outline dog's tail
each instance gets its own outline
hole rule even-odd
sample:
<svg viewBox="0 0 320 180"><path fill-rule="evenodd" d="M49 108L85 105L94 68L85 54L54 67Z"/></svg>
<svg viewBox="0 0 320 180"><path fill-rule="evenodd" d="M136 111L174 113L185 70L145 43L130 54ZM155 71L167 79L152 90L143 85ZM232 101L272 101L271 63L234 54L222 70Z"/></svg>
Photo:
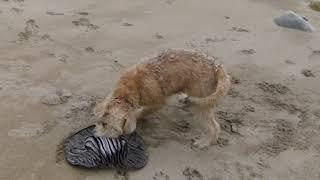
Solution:
<svg viewBox="0 0 320 180"><path fill-rule="evenodd" d="M192 105L196 105L202 107L210 107L214 106L218 99L221 97L225 96L230 88L231 84L231 80L225 69L222 65L219 65L216 70L215 75L217 79L217 86L215 92L208 96L203 98L193 97L189 97L189 101Z"/></svg>

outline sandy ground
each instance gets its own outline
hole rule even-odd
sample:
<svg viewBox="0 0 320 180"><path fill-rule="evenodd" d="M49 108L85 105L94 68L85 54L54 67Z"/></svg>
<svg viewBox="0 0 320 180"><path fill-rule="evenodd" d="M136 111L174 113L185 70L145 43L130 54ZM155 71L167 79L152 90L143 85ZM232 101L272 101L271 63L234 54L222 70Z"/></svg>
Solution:
<svg viewBox="0 0 320 180"><path fill-rule="evenodd" d="M293 10L306 17L320 31L320 14L309 9L305 1L273 0L141 0L1 0L0 7L0 180L101 180L112 179L147 180L201 180L266 179L270 180L295 179L320 179L320 33L311 34L279 27L273 23L273 18L288 10ZM190 148L191 141L196 138L200 129L195 125L191 114L176 107L174 101L160 112L152 116L144 123L139 125L139 131L146 141L150 158L147 166L143 170L128 172L124 177L112 170L88 170L71 167L65 161L56 159L56 147L68 134L93 122L92 109L95 103L108 93L123 69L137 62L142 58L166 48L181 48L197 50L216 57L224 64L233 77L233 86L228 96L220 102L215 112L223 129L220 144L201 151Z"/></svg>

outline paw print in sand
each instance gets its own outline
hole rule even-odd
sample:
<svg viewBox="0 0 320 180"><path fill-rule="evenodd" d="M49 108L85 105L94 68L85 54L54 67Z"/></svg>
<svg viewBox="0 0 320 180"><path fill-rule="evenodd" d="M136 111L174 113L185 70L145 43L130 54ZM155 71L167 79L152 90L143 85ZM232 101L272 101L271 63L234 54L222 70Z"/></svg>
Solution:
<svg viewBox="0 0 320 180"><path fill-rule="evenodd" d="M170 177L162 171L158 171L160 172L156 172L152 179L155 180L170 180Z"/></svg>

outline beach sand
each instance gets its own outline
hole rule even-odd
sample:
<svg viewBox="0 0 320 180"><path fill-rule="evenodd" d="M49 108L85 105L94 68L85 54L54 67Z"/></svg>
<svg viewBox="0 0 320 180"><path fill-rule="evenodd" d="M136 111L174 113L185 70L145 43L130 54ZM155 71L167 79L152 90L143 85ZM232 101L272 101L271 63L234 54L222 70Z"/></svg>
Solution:
<svg viewBox="0 0 320 180"><path fill-rule="evenodd" d="M0 5L0 174L0 180L101 180L111 179L142 180L249 180L320 179L320 32L310 33L278 27L272 20L289 9L308 18L316 29L320 29L320 13L309 9L307 1L281 0L238 0L234 1L202 0L102 0L1 0ZM139 124L138 131L144 138L148 147L149 161L145 168L123 174L112 170L98 170L75 168L68 165L56 151L58 146L68 134L94 123L92 109L96 103L108 94L124 68L128 67L166 48L171 48L196 50L217 58L217 62L223 63L233 78L231 92L217 104L216 113L223 130L221 134L220 143L205 150L192 149L190 145L201 131L191 113L182 110L177 106L174 98L164 109L148 118L145 123Z"/></svg>

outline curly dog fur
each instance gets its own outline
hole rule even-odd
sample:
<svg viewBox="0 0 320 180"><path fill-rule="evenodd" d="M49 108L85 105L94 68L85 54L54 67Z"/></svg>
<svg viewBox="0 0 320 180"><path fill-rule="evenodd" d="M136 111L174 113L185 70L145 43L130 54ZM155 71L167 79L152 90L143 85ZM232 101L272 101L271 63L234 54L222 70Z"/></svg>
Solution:
<svg viewBox="0 0 320 180"><path fill-rule="evenodd" d="M230 78L223 66L217 66L212 59L204 55L198 53L182 50L166 50L157 56L140 63L126 70L119 79L110 95L108 95L102 103L98 104L95 109L95 113L99 119L96 125L96 135L101 136L116 137L122 134L130 133L134 131L136 127L137 120L159 109L165 104L167 97L176 94L185 94L181 100L187 105L194 108L199 116L197 117L202 123L206 133L205 137L194 143L194 145L201 148L206 147L217 142L218 136L220 131L220 127L214 117L213 108L219 98L227 94L230 87Z"/></svg>

